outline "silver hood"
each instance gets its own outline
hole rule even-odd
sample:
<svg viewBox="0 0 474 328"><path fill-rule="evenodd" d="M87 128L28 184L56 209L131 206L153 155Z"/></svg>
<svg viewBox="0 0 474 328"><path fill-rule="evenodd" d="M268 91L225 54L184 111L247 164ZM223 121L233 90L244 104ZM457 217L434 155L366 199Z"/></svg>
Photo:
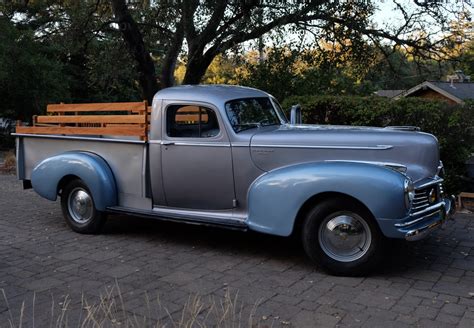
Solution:
<svg viewBox="0 0 474 328"><path fill-rule="evenodd" d="M403 166L407 169L406 174L415 181L436 175L439 163L439 152L437 139L433 135L415 131L408 131L392 128L383 128L318 125L283 125L278 127L262 128L254 134L251 140L251 152L254 163L261 169L265 171L292 164L307 162L342 160L346 161L352 161L373 162L377 164L385 163L390 166Z"/></svg>

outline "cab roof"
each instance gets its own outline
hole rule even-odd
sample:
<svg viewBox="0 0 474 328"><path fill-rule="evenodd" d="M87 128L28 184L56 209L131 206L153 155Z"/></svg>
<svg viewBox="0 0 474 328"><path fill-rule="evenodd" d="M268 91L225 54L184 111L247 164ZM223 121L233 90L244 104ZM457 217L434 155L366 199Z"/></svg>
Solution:
<svg viewBox="0 0 474 328"><path fill-rule="evenodd" d="M228 100L256 97L269 97L270 95L263 91L254 88L231 85L185 85L167 88L161 90L155 94L154 98L157 99L169 100L192 101L206 102L218 105L224 105Z"/></svg>

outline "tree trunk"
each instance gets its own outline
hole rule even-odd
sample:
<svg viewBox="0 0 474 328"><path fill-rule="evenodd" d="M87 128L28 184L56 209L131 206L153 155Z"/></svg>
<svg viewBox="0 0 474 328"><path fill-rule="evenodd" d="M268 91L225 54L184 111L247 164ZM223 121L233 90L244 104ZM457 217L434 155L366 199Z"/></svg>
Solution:
<svg viewBox="0 0 474 328"><path fill-rule="evenodd" d="M207 53L205 54L195 53L189 56L189 60L187 64L186 71L183 81L183 84L199 84L204 76L209 66L212 62L216 55Z"/></svg>
<svg viewBox="0 0 474 328"><path fill-rule="evenodd" d="M160 81L161 83L161 87L164 88L173 86L175 82L174 77L174 73L177 61L178 56L181 49L184 37L184 30L183 23L179 22L176 28L176 31L172 40L172 42L165 56L161 72L161 77Z"/></svg>
<svg viewBox="0 0 474 328"><path fill-rule="evenodd" d="M157 81L154 63L150 55L146 50L142 35L139 30L137 25L130 13L126 4L125 0L111 0L113 12L121 31L123 37L128 47L131 54L137 63L140 85L142 89L143 97L151 104L154 95L159 89Z"/></svg>

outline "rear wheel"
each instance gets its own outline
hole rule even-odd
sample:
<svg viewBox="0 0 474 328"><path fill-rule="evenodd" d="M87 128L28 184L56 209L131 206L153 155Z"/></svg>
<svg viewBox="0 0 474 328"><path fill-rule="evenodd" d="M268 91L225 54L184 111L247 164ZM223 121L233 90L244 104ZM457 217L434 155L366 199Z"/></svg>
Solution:
<svg viewBox="0 0 474 328"><path fill-rule="evenodd" d="M106 213L97 210L91 193L86 185L80 180L74 180L70 182L63 188L61 196L61 204L63 215L67 223L75 232L87 234L95 234L100 232L106 220Z"/></svg>
<svg viewBox="0 0 474 328"><path fill-rule="evenodd" d="M365 274L375 267L382 257L383 245L384 238L370 213L352 200L344 198L337 198L324 201L310 210L303 225L302 237L304 249L310 258L329 272L338 275L356 276Z"/></svg>

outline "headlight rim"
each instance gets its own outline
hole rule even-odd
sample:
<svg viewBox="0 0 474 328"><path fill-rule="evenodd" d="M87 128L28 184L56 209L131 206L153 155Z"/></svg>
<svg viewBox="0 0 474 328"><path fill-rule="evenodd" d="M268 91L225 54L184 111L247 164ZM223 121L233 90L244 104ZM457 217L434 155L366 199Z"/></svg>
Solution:
<svg viewBox="0 0 474 328"><path fill-rule="evenodd" d="M404 182L404 191L405 205L408 210L410 210L412 206L414 198L415 198L415 190L414 185L411 179L407 177Z"/></svg>

